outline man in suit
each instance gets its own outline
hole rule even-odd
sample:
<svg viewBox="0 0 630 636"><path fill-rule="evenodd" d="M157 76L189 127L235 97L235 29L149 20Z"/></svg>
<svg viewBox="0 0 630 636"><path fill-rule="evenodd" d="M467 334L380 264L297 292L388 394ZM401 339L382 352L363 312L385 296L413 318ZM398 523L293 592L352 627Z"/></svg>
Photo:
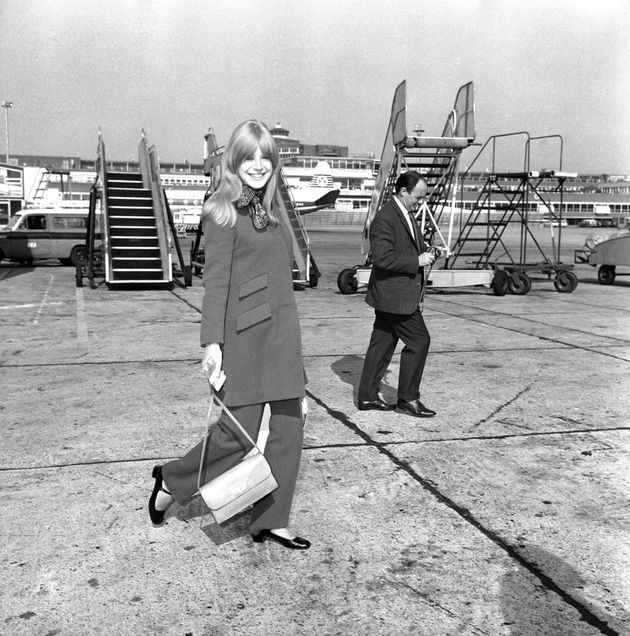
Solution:
<svg viewBox="0 0 630 636"><path fill-rule="evenodd" d="M420 402L419 389L430 343L430 336L424 322L420 308L424 279L424 267L433 264L435 256L422 239L414 216L427 194L427 183L417 171L409 171L400 175L395 184L395 194L375 215L370 228L372 269L365 301L375 309L375 320L358 390L358 409L363 410L397 411L417 417L432 417L436 413ZM390 362L399 338L405 344L401 352L397 400L397 405L386 403L379 394L380 384Z"/></svg>

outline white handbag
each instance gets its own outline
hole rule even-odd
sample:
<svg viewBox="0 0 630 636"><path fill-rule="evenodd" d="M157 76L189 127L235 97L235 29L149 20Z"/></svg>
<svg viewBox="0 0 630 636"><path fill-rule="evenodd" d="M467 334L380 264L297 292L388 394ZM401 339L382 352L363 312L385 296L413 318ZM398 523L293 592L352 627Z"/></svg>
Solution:
<svg viewBox="0 0 630 636"><path fill-rule="evenodd" d="M198 481L199 492L212 514L218 525L244 510L277 488L278 485L263 454L255 442L230 411L217 396L211 385L212 398L208 413L206 431L202 449ZM212 422L212 409L215 402L236 426L239 431L252 445L252 449L233 467L205 484L201 485L201 478L209 433Z"/></svg>

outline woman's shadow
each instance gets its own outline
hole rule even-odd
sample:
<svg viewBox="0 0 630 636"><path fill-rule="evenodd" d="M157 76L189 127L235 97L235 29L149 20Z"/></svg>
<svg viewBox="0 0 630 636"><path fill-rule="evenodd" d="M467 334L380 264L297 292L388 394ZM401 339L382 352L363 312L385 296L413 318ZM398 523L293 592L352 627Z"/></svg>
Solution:
<svg viewBox="0 0 630 636"><path fill-rule="evenodd" d="M187 523L192 522L198 519L200 530L216 545L222 545L249 534L249 523L250 507L220 525L215 522L208 507L200 496L195 496L188 504L184 505L173 503L166 512L165 519Z"/></svg>

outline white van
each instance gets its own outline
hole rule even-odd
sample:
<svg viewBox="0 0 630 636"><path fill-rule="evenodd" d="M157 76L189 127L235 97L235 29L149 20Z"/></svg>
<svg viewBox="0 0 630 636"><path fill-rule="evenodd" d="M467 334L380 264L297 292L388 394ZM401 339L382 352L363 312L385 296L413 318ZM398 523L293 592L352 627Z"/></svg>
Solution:
<svg viewBox="0 0 630 636"><path fill-rule="evenodd" d="M6 226L0 226L0 260L4 259L28 264L37 259L59 259L64 265L83 265L87 258L86 242L88 209L32 208L22 210L11 218ZM100 214L96 218L95 238L100 240Z"/></svg>

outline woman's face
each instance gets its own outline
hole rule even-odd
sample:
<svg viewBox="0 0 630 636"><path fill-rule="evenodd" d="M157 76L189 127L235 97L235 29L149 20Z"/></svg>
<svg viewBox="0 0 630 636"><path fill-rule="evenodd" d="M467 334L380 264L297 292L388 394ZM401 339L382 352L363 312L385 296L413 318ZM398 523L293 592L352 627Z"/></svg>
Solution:
<svg viewBox="0 0 630 636"><path fill-rule="evenodd" d="M270 158L264 156L259 146L252 155L246 157L239 168L238 175L242 182L253 189L258 190L264 187L267 183L272 174L273 168Z"/></svg>

